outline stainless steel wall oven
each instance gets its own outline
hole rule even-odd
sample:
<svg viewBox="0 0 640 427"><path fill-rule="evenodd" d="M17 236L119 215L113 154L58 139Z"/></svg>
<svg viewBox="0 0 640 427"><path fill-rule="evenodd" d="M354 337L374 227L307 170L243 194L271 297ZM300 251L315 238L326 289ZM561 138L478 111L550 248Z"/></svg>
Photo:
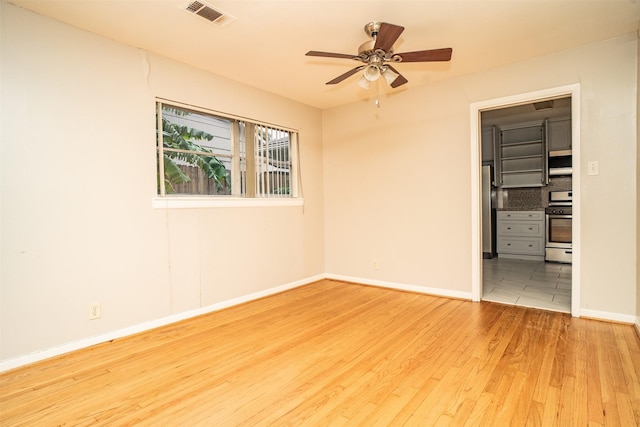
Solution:
<svg viewBox="0 0 640 427"><path fill-rule="evenodd" d="M572 191L553 191L549 193L549 207L545 208L546 218L545 260L555 262L568 263L572 262Z"/></svg>

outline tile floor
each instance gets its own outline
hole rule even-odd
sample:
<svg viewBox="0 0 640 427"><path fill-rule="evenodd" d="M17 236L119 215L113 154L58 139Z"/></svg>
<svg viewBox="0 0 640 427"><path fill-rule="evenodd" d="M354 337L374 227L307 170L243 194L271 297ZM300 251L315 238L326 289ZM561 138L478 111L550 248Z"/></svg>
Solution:
<svg viewBox="0 0 640 427"><path fill-rule="evenodd" d="M571 312L571 265L533 261L505 259L496 257L492 259L483 259L483 300L515 305L538 308L562 312Z"/></svg>

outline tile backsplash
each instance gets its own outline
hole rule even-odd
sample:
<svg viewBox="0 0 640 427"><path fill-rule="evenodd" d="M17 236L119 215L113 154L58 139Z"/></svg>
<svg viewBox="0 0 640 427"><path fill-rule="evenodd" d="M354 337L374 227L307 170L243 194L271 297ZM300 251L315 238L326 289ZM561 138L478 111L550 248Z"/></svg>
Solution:
<svg viewBox="0 0 640 427"><path fill-rule="evenodd" d="M542 209L548 206L548 192L553 191L572 190L571 177L551 177L548 186L543 187L519 188L497 189L497 206L499 209L518 210L531 210Z"/></svg>

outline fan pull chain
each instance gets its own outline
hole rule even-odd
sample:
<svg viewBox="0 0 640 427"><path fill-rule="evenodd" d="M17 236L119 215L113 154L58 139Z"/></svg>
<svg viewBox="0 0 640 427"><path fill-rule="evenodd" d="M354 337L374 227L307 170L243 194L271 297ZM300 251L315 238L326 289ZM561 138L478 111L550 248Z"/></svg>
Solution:
<svg viewBox="0 0 640 427"><path fill-rule="evenodd" d="M376 93L375 97L375 101L374 101L376 108L380 108L380 100L382 93L382 85L380 79L379 79L374 82L375 86Z"/></svg>

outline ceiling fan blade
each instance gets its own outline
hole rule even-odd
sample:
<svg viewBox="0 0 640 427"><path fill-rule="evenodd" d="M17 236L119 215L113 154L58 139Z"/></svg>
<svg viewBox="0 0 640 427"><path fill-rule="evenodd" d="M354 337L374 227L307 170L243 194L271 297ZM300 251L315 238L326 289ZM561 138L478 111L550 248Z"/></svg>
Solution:
<svg viewBox="0 0 640 427"><path fill-rule="evenodd" d="M364 64L355 68L341 75L326 83L327 85L336 84L341 82L352 75L365 68Z"/></svg>
<svg viewBox="0 0 640 427"><path fill-rule="evenodd" d="M315 51L310 51L306 53L306 56L325 57L335 58L350 59L357 59L357 56L353 55L336 53L327 52Z"/></svg>
<svg viewBox="0 0 640 427"><path fill-rule="evenodd" d="M393 67L389 65L387 65L388 68L399 76L389 85L393 88L395 88L404 84L408 83L408 80L403 76Z"/></svg>
<svg viewBox="0 0 640 427"><path fill-rule="evenodd" d="M388 52L404 30L404 27L386 23L381 23L375 42L374 50L381 49L386 52Z"/></svg>
<svg viewBox="0 0 640 427"><path fill-rule="evenodd" d="M452 54L452 48L444 48L440 49L427 50L410 52L394 54L402 58L402 62L422 62L445 61L450 61Z"/></svg>

